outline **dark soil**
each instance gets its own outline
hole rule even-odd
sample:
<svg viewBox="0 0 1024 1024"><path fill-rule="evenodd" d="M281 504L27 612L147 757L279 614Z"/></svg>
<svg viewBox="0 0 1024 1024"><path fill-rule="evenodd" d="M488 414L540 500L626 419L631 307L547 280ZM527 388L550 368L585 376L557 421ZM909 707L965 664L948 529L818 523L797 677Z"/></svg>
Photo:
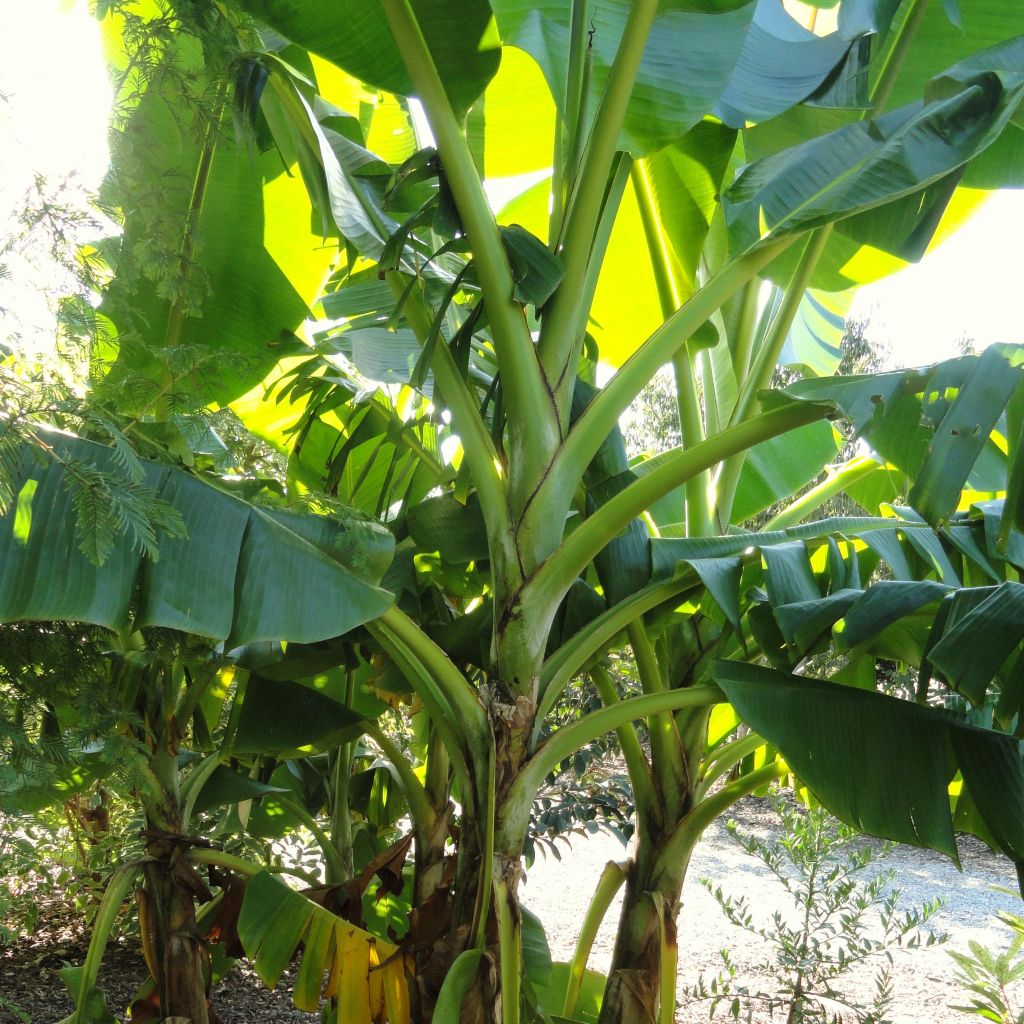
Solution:
<svg viewBox="0 0 1024 1024"><path fill-rule="evenodd" d="M83 965L90 936L77 911L70 911L65 896L37 881L35 888L18 896L21 903L30 895L38 916L33 930L10 944L0 943L0 1024L55 1024L71 1014L75 1006L58 972L67 965ZM274 992L268 991L245 963L237 963L231 972L213 989L212 1004L220 1024L310 1024L319 1018L296 1010L291 1003L291 974L287 972ZM108 946L99 972L98 987L105 997L107 1006L118 1021L127 1021L127 1009L148 976L137 938L127 935L113 939ZM10 883L0 875L0 888Z"/></svg>
<svg viewBox="0 0 1024 1024"><path fill-rule="evenodd" d="M67 964L79 965L85 960L86 944L84 938L61 942L51 931L43 930L11 947L0 950L0 998L13 1006L0 1004L0 1024L54 1024L73 1012L73 1004L57 971ZM312 1024L318 1017L295 1010L290 1001L291 979L287 974L275 991L268 991L248 968L240 964L213 991L212 998L214 1009L221 1024ZM126 1020L125 1010L147 973L139 951L131 940L113 943L108 949L99 976L99 987L106 997L107 1004L119 1021Z"/></svg>

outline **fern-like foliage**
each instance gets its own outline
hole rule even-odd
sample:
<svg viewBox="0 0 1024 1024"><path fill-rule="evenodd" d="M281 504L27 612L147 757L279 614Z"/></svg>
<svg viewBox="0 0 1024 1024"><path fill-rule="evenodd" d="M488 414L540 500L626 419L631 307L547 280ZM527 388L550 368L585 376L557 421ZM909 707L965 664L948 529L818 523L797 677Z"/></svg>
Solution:
<svg viewBox="0 0 1024 1024"><path fill-rule="evenodd" d="M96 628L71 625L22 623L0 626L0 813L30 809L50 792L59 798L75 774L73 769L87 759L92 776L105 777L125 793L139 785L145 772L146 751L136 739L142 724L130 707L118 706L111 693L112 664L108 637Z"/></svg>
<svg viewBox="0 0 1024 1024"><path fill-rule="evenodd" d="M94 565L102 565L111 552L120 533L128 534L134 548L140 549L155 561L159 558L158 536L160 532L173 537L185 536L184 525L179 512L171 505L159 497L154 489L146 486L129 476L117 478L88 463L69 459L62 462L76 515L76 522L80 550Z"/></svg>
<svg viewBox="0 0 1024 1024"><path fill-rule="evenodd" d="M139 454L119 422L120 418L78 394L62 380L39 373L34 376L24 373L24 368L11 361L6 366L0 365L0 515L7 515L15 504L27 461L57 459L62 465L76 515L79 547L88 559L98 566L108 557L119 534L126 533L135 547L154 559L158 558L158 540L161 535L180 537L186 535L181 514L144 483L144 468ZM57 426L111 445L114 455L114 470L104 470L81 461L60 458L47 441L43 425Z"/></svg>

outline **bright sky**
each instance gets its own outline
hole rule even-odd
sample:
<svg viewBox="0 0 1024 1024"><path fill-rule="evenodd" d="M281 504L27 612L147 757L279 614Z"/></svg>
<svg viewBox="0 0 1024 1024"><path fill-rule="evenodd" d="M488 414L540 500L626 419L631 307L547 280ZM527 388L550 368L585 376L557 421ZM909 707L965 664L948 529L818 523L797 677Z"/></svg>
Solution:
<svg viewBox="0 0 1024 1024"><path fill-rule="evenodd" d="M105 168L105 120L110 91L99 50L99 32L84 0L36 0L19 5L16 29L0 35L0 245L37 172L56 180L72 173L84 188L95 188ZM880 342L891 341L896 362L914 364L933 361L953 353L959 337L972 337L980 347L996 341L1024 342L1024 300L1018 246L1024 235L1024 191L996 194L965 228L915 266L860 290L852 314L870 319L869 336ZM11 270L9 281L0 280L0 307L13 307L11 289L18 288L18 315L25 324L50 323L43 295L49 283L45 269L15 255L1 258ZM46 40L46 62L40 60L35 40Z"/></svg>
<svg viewBox="0 0 1024 1024"><path fill-rule="evenodd" d="M0 278L0 340L17 333L26 343L52 344L54 316L47 302L54 298L54 272L43 252L19 246L12 252L2 252L17 231L16 219L38 174L57 184L71 177L72 192L82 198L97 187L106 168L106 118L110 100L110 87L100 53L99 28L83 1L34 0L20 5L17 15L8 19L8 30L0 34L0 261L8 273Z"/></svg>
<svg viewBox="0 0 1024 1024"><path fill-rule="evenodd" d="M110 101L110 88L100 52L100 35L97 21L89 15L87 3L56 0L38 0L22 6L8 30L0 35L0 89L9 101L0 106L5 143L2 185L8 185L13 177L29 177L34 170L49 174L76 172L95 184L104 171L107 159L104 144L107 107ZM46 41L41 51L38 41Z"/></svg>
<svg viewBox="0 0 1024 1024"><path fill-rule="evenodd" d="M956 353L956 341L962 337L973 338L979 350L994 342L1024 343L1024 284L1018 247L1024 235L1024 190L1008 190L994 194L963 228L916 264L858 291L850 315L869 319L868 337L877 342L891 341L897 362L914 365L937 361Z"/></svg>

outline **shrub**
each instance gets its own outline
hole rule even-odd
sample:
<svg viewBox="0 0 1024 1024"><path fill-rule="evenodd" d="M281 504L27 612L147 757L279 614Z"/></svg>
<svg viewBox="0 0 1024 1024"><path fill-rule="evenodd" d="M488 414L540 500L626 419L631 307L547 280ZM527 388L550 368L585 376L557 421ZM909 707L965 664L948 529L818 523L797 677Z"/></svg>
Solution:
<svg viewBox="0 0 1024 1024"><path fill-rule="evenodd" d="M734 1019L752 1020L755 1007L784 1012L787 1024L825 1024L847 1020L865 1024L881 1024L892 1005L891 968L893 950L945 942L946 936L924 927L943 902L937 898L906 910L898 909L902 891L893 887L894 871L869 872L887 853L890 845L868 845L858 833L820 808L803 809L774 792L770 800L781 821L782 837L765 839L740 831L734 820L727 823L730 835L745 851L760 860L785 889L791 905L788 914L777 910L768 921L756 918L744 897L735 897L706 878L701 879L731 923L763 939L770 952L757 969L771 984L745 985L738 980L739 971L727 949L721 950L723 968L714 979L704 976L685 993L693 1001L710 1001L710 1018L723 1008ZM852 969L867 962L878 963L871 1000L866 1004L843 984Z"/></svg>

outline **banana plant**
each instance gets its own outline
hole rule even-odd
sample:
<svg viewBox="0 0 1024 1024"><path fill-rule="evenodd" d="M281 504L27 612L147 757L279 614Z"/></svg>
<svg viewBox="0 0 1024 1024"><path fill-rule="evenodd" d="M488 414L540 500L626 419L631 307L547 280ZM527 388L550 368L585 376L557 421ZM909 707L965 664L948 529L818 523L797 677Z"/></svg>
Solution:
<svg viewBox="0 0 1024 1024"><path fill-rule="evenodd" d="M690 851L708 822L741 795L792 769L837 813L872 832L954 853L949 787L956 789L955 820L1021 860L1022 777L1014 739L873 691L877 655L920 665L922 702L935 675L976 703L996 691L1005 728L1017 727L1016 630L976 664L958 664L965 638L992 634L1000 609L1015 606L1020 517L1020 352L1007 346L923 372L832 379L849 289L916 258L969 212L982 190L1018 184L1024 51L1019 12L1007 1L964 12L924 0L844 0L829 10L762 0L715 5L622 0L324 3L236 0L198 14L187 5L127 5L104 18L110 37L149 21L160 52L121 61L126 130L122 183L151 182L174 168L178 207L123 204L124 231L102 308L111 328L96 356L102 402L125 400L135 433L166 440L182 404L232 403L247 424L287 455L290 497L353 504L384 520L398 544L380 606L309 586L303 567L282 559L274 585L204 591L218 530L193 514L180 547L172 582L222 610L212 637L314 643L352 630L403 676L431 723L424 764L416 772L391 750L414 828L416 943L395 955L410 983L369 993L370 963L350 959L338 925L309 911L286 936L253 909L241 937L273 982L285 957L305 941L303 994L338 998L337 975L362 978L370 1020L523 1019L535 1007L572 1017L585 966L588 934L616 876L604 883L561 991L533 973L518 891L531 805L546 776L584 743L615 729L633 779L639 838L600 1018L606 1023L673 1019L678 898ZM153 561L118 557L82 569L82 592L105 595L116 575L120 603L102 620L46 587L47 538L74 521L65 507L27 517L22 483L4 525L13 618L69 618L206 632L190 603L152 602ZM630 466L617 435L617 419L664 364L674 370L682 446ZM549 714L560 693L586 672L606 706L556 730ZM643 693L619 700L602 657L628 642ZM829 419L842 416L865 439L865 452L819 479L840 448ZM848 666L829 683L805 677L805 658L849 644ZM802 522L839 492L869 514L847 522ZM294 526L324 565L338 558L319 515ZM784 392L767 390L781 358L810 376ZM768 533L743 532L743 523L781 501ZM262 633L249 621L275 605L291 612ZM275 549L252 536L253 558L275 565ZM502 178L508 200L496 216L491 198ZM322 324L301 326L318 295ZM265 908L274 902L262 881L252 897ZM753 769L715 790L737 763ZM893 580L870 583L879 560ZM131 604L137 578L148 603ZM755 732L732 738L741 718ZM645 754L633 722L651 737Z"/></svg>
<svg viewBox="0 0 1024 1024"><path fill-rule="evenodd" d="M391 561L392 535L367 520L303 516L278 509L253 506L163 464L133 461L143 480L189 523L193 537L164 538L161 560L143 565L143 554L122 531L105 561L101 574L75 541L84 526L80 507L82 466L94 474L112 473L117 454L109 448L65 435L41 434L46 460L27 445L16 475L18 500L3 529L3 619L8 622L64 619L95 624L110 630L106 705L132 756L122 765L105 763L106 772L127 769L145 824L145 857L116 876L96 930L96 948L101 950L124 893L135 886L143 947L162 1014L208 1020L209 963L196 912L196 899L211 895L187 857L195 839L189 826L198 800L220 802L225 791L232 802L271 791L268 787L226 768L232 756L249 751L272 752L313 743L332 747L376 709L349 706L286 679L269 684L235 652L283 634L297 638L310 625L315 640L375 616L391 604L391 595L374 585ZM13 779L3 803L62 801L104 769L94 751L80 750L62 767L69 783L48 793L28 792ZM98 955L68 980L79 1004L74 1020L90 1020ZM308 603L272 598L274 571L288 564L306 580ZM51 706L57 733L75 717L75 701L67 696L62 707ZM180 644L165 639L185 627ZM317 605L323 622L314 626ZM204 535L207 548L193 546Z"/></svg>
<svg viewBox="0 0 1024 1024"><path fill-rule="evenodd" d="M466 948L451 970L472 1013L487 985L480 949L495 957L504 1020L519 1020L522 990L516 890L528 806L546 772L599 729L617 728L631 761L640 836L602 1016L606 1021L671 1019L675 912L690 850L710 816L787 767L765 754L763 767L712 800L702 786L763 745L756 735L731 756L711 757L708 728L726 676L717 661L768 657L786 644L761 607L719 623L688 622L663 630L650 614L689 588L653 585L652 524L662 537L709 538L807 484L836 453L824 416L839 407L869 439L874 454L844 468L787 514L794 523L839 490L858 493L869 511L904 494L936 526L954 512L967 479L946 457L922 458L935 433L948 453L970 433L972 469L1017 385L1014 353L992 354L976 379L957 377L958 417L1003 379L985 424L949 422L914 375L795 394L803 405L762 396L780 356L825 373L837 323L820 312L842 307L850 287L917 255L971 205L969 185L1015 135L1020 86L1010 73L964 149L949 130L980 97L978 72L1021 50L1012 17L974 20L967 35L989 51L949 45L944 12L926 5L845 5L832 31L804 30L773 4L737 5L730 11L660 10L653 4L492 5L499 35L537 61L512 63L520 89L539 71L550 92L555 128L539 164L508 157L501 103L514 87L498 72L466 119L455 92L482 74L479 63L458 83L447 12L386 3L364 20L426 114L430 144L399 167L378 208L364 189L361 206L373 220L409 180L437 180L436 191L333 283L322 305L347 317L324 336L360 370L442 396L463 453L452 491L396 515L419 558L470 566L470 578L430 571L447 602L439 620L411 599L426 574L370 632L406 675L445 735L455 789L476 834L461 830L452 922ZM628 467L613 438L616 419L658 368L669 361L675 372L683 447L650 464ZM545 717L561 688L624 633L634 651L645 693L631 710L594 671L610 706L590 720L548 735ZM365 77L334 45L327 10L295 18L284 4L246 4L246 8L294 42ZM493 217L480 177L499 177L503 157L518 171L551 169L551 175ZM650 762L642 758L627 723L643 711L651 737ZM598 357L621 367L602 390L585 386ZM705 569L723 594L742 568L717 561ZM594 648L562 650L559 641L593 628ZM762 310L757 300L764 278L779 284L779 297ZM321 488L339 475L330 455L320 463ZM552 122L521 117L514 139ZM894 822L871 822L873 830L914 839ZM918 138L936 159L922 178ZM926 422L909 455L914 409ZM932 837L951 827L946 801ZM815 584L801 596L808 602L830 598ZM397 89L397 78L369 78L373 85ZM375 274L378 295L368 304L365 285Z"/></svg>

